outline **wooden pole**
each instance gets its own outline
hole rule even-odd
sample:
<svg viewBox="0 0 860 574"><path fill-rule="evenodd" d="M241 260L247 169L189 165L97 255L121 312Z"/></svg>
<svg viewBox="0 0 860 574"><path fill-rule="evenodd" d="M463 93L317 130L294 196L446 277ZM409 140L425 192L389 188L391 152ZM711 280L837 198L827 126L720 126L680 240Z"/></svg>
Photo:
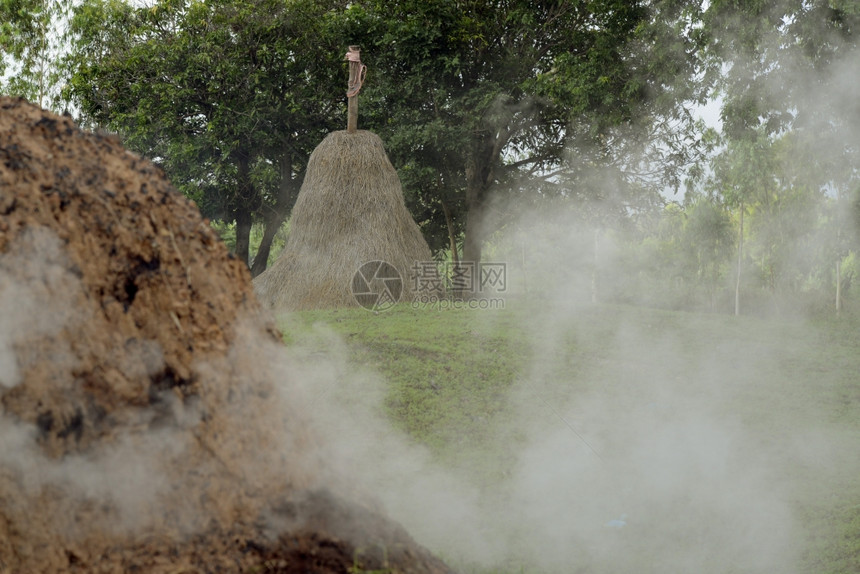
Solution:
<svg viewBox="0 0 860 574"><path fill-rule="evenodd" d="M348 100L348 114L347 133L355 133L357 130L358 108L358 92L361 86L362 77L362 65L360 61L360 47L355 45L349 47L349 51L346 56L349 61Z"/></svg>

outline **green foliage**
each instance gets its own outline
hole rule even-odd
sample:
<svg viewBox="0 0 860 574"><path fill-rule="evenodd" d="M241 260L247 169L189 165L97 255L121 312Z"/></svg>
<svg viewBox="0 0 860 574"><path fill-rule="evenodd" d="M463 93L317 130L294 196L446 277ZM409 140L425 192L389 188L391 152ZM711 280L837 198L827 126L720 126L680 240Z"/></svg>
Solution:
<svg viewBox="0 0 860 574"><path fill-rule="evenodd" d="M705 31L709 38L708 49L712 66L720 69L720 87L724 97L723 120L726 134L732 138L744 137L747 132L763 127L772 135L794 125L802 125L818 114L836 111L834 99L822 106L825 100L815 95L816 105L810 106L809 89L822 89L821 81L827 79L826 71L858 46L858 26L860 18L855 0L834 2L829 0L798 2L790 0L742 2L720 0L711 2L704 18Z"/></svg>
<svg viewBox="0 0 860 574"><path fill-rule="evenodd" d="M766 126L762 125L746 131L743 137L729 138L724 148L713 160L713 174L704 187L710 191L710 202L722 202L736 213L739 220L741 209L744 213L744 276L748 270L755 279L753 289L765 289L773 295L817 290L821 295L835 286L831 274L836 261L855 245L857 240L847 194L840 192L841 183L835 183L831 161L841 162L810 148L810 142L801 130L791 130L777 136L770 134ZM735 225L734 234L738 233L739 221Z"/></svg>
<svg viewBox="0 0 860 574"><path fill-rule="evenodd" d="M361 93L361 124L380 133L403 182L407 204L438 259L451 258L451 237L461 257L480 259L483 241L498 254L506 233L524 239L517 220L523 210L533 211L551 227L554 212L572 214L578 225L608 229L619 238L629 275L612 288L621 301L643 300L639 291L645 277L667 302L716 308L737 268L733 255L744 214L742 269L743 288L776 294L827 293L833 289L835 263L858 249L860 213L856 130L860 117L850 85L860 19L855 1L757 2L664 0L653 2L456 2L300 0L158 0L146 6L115 0L56 1L0 0L0 43L12 74L2 89L44 100L64 85L54 105L69 104L87 124L120 132L128 146L162 165L176 186L235 236L232 246L243 257L259 247L264 255L295 201L309 154L327 132L342 126L345 79L344 46L359 43L370 74ZM724 102L722 135L696 122L687 108L709 96L714 86ZM667 210L659 192L678 186L690 159L710 150L716 153L710 166L701 160L688 171L689 197Z"/></svg>
<svg viewBox="0 0 860 574"><path fill-rule="evenodd" d="M745 312L784 315L831 312L835 293L835 264L842 261L842 298L853 298L855 270L852 255L856 239L849 226L837 225L841 218L852 216L844 201L788 183L783 179L775 182L770 194L751 194L744 206L744 245L741 262L741 289ZM602 300L648 305L673 309L705 310L732 313L736 277L740 206L734 207L717 196L710 197L690 193L685 204L670 203L658 216L640 220L638 226L612 235L618 250L615 261L607 263L600 272L606 277Z"/></svg>
<svg viewBox="0 0 860 574"><path fill-rule="evenodd" d="M712 299L717 290L725 285L724 277L735 248L735 239L730 217L726 210L713 202L701 199L687 207L687 217L683 230L681 243L686 247L687 266L695 271L685 275L695 277L697 282L702 285Z"/></svg>
<svg viewBox="0 0 860 574"><path fill-rule="evenodd" d="M364 121L383 136L396 166L400 166L411 208L437 248L447 243L443 203L454 213L455 235L466 231L466 249L493 233L482 225L483 210L490 197L504 189L527 194L559 184L548 179L561 167L571 173L610 163L632 163L631 152L620 137L606 146L611 130L623 125L647 130L667 118L682 118L680 101L702 97L690 80L696 67L695 53L700 40L689 32L689 23L699 18L693 2L621 3L609 1L565 2L550 4L481 2L475 3L402 1L354 3L349 11L351 28L369 52L368 63L375 72L368 84ZM661 165L670 179L674 167L694 146L669 146L678 154L666 154Z"/></svg>
<svg viewBox="0 0 860 574"><path fill-rule="evenodd" d="M59 87L62 81L61 70L56 64L67 44L66 25L72 3L68 0L1 0L0 5L0 93L22 97L43 106L58 109L61 105Z"/></svg>
<svg viewBox="0 0 860 574"><path fill-rule="evenodd" d="M759 282L771 292L797 291L813 285L823 288L834 287L832 272L836 262L857 246L855 222L848 205L851 192L858 187L860 154L857 138L860 112L856 105L856 89L847 78L856 77L860 16L856 2L778 0L774 2L711 1L704 20L712 69L719 69L718 89L723 101L722 115L725 147L715 160L712 193L737 210L743 210L749 216L744 235L750 246L744 253Z"/></svg>
<svg viewBox="0 0 860 574"><path fill-rule="evenodd" d="M66 63L73 76L65 94L79 106L85 120L123 133L127 145L161 163L174 183L185 193L196 200L205 214L216 219L241 222L240 231L252 217L260 219L273 210L280 217L272 224L279 225L293 203L310 151L333 126L335 108L332 102L333 76L343 67L334 54L341 52L332 33L330 13L338 3L307 0L284 3L271 0L201 2L196 0L161 0L149 6L136 8L117 0L88 0L76 7L72 28L77 42Z"/></svg>
<svg viewBox="0 0 860 574"><path fill-rule="evenodd" d="M701 16L697 2L620 3L608 0L537 5L529 2L460 4L456 2L340 2L333 0L302 0L285 4L266 0L201 2L194 0L160 0L147 7L134 7L118 0L87 0L76 7L71 27L76 44L65 64L71 79L63 94L79 107L85 120L123 133L129 146L162 163L176 185L195 200L209 217L236 222L241 235L249 219L288 212L309 153L325 132L332 130L342 95L343 45L361 43L371 73L362 95L362 123L380 132L402 176L409 206L435 250L450 246L449 237L465 235L464 251L479 259L481 240L493 231L481 223L489 196L503 189L523 195L559 187L558 168L568 174L562 186L568 193L583 181L573 174L612 164L620 179L640 168L642 144L610 133L618 128L644 134L662 178L677 183L677 168L698 145L681 102L701 100L707 86L695 78L703 38L696 24Z"/></svg>

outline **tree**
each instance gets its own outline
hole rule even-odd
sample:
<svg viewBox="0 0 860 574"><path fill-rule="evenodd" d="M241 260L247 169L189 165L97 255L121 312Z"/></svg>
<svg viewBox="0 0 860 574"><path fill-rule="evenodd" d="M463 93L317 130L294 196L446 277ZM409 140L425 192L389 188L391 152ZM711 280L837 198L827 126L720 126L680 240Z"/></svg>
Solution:
<svg viewBox="0 0 860 574"><path fill-rule="evenodd" d="M741 278L744 258L745 236L744 218L751 205L768 207L775 194L775 167L770 138L762 129L752 138L729 140L725 148L714 160L714 185L717 194L730 209L736 209L738 214L737 256L735 286L735 315L740 315Z"/></svg>
<svg viewBox="0 0 860 574"><path fill-rule="evenodd" d="M64 48L66 38L63 31L71 3L67 0L0 0L0 87L1 92L23 97L43 107L59 105L60 70L55 64ZM7 70L11 73L9 78L3 83Z"/></svg>
<svg viewBox="0 0 860 574"><path fill-rule="evenodd" d="M684 223L681 243L685 248L687 264L696 286L704 290L708 298L710 310L715 312L717 307L716 298L717 292L723 287L724 267L730 260L734 244L730 218L724 207L717 202L703 197L692 200L685 210L687 216Z"/></svg>
<svg viewBox="0 0 860 574"><path fill-rule="evenodd" d="M763 125L771 135L791 127L815 126L819 129L825 128L824 121L843 103L842 111L854 116L859 110L855 98L847 100L846 86L839 87L840 78L833 72L845 72L841 65L856 59L860 18L860 3L855 0L813 0L802 2L791 0L778 0L774 2L737 2L729 0L718 0L711 3L704 17L705 27L709 40L707 53L712 67L723 70L719 87L724 99L722 115L727 136L734 138Z"/></svg>
<svg viewBox="0 0 860 574"><path fill-rule="evenodd" d="M149 7L135 8L118 0L87 0L76 9L73 27L78 42L67 64L73 75L67 95L79 105L85 119L123 133L129 146L161 163L174 183L197 202L206 215L236 223L236 254L250 265L254 274L264 271L270 244L295 200L309 153L335 121L342 82L335 83L342 54L331 34L331 12L339 3L309 0L285 3L272 0L235 1L161 0ZM264 240L253 263L248 262L250 227L255 218L265 222Z"/></svg>
<svg viewBox="0 0 860 574"><path fill-rule="evenodd" d="M686 134L668 128L692 123L681 102L703 98L704 83L697 76L697 53L702 41L697 29L698 4L693 2L623 2L604 0L541 3L527 2L396 1L352 3L345 22L349 33L362 41L371 71L363 120L382 134L395 161L420 189L410 204L419 206L426 226L439 230L452 211L462 227L448 230L449 239L461 228L465 234L463 258L477 262L481 260L483 238L488 235L487 214L492 199L502 188L527 190L522 180L540 178L551 185L560 168L572 170L594 163L629 168L635 165L631 135L653 143L654 136L674 133L679 140L664 139L665 170L658 175L674 178L673 168L685 161L691 148L678 145ZM447 234L430 232L440 239Z"/></svg>
<svg viewBox="0 0 860 574"><path fill-rule="evenodd" d="M728 153L734 172L726 181L743 179L742 170L751 178L768 179L760 199L772 197L774 201L761 203L759 211L759 243L770 245L766 249L770 257L796 243L816 224L808 219L824 195L835 192L838 204L860 182L860 136L860 111L853 79L860 73L858 54L858 31L860 27L860 2L850 0L794 2L789 0L741 3L722 0L711 2L704 19L709 40L708 52L712 66L725 70L718 87L724 101L722 113ZM772 159L764 166L754 156L754 151L769 148ZM775 284L775 266L770 266L771 287ZM843 222L831 217L830 224L842 226ZM837 263L845 254L844 249L836 255ZM802 165L801 174L791 166Z"/></svg>

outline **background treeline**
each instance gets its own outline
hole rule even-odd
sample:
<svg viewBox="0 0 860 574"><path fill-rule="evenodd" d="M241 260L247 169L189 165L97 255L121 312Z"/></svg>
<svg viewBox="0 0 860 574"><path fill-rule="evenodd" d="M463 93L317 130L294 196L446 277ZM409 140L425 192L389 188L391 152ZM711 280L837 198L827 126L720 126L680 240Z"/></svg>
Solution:
<svg viewBox="0 0 860 574"><path fill-rule="evenodd" d="M439 259L508 261L512 292L532 294L569 290L585 298L722 312L783 313L796 309L833 309L851 301L860 221L860 59L857 52L860 0L697 1L416 1L352 2L329 0L0 0L0 90L74 115L82 124L121 133L127 146L153 159L220 229L255 275L263 271L282 242L310 153L329 131L345 128L346 46L360 44L369 73L360 97L360 127L380 134L403 182L408 206ZM707 125L695 113L707 103L720 110L720 122Z"/></svg>

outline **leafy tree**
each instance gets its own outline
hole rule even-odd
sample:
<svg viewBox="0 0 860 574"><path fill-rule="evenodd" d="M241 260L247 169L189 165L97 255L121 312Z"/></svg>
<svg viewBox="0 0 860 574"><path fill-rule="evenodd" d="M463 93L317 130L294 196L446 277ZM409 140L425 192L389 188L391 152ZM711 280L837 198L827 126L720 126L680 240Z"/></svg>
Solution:
<svg viewBox="0 0 860 574"><path fill-rule="evenodd" d="M89 121L124 133L129 146L161 163L173 181L188 195L196 200L206 215L236 224L236 254L248 263L250 230L254 218L263 219L266 227L260 249L251 267L255 274L265 269L271 242L295 200L309 153L332 126L343 91L335 87L334 76L340 71L342 54L330 31L332 11L338 2L299 0L287 3L271 0L159 0L151 6L135 8L119 0L87 0L77 8L72 27L77 39L76 48L67 65L73 72L68 93Z"/></svg>
<svg viewBox="0 0 860 574"><path fill-rule="evenodd" d="M752 207L770 214L772 203L777 196L776 164L771 139L764 128L753 132L756 136L729 140L725 148L714 160L714 184L717 190L716 195L721 198L730 209L736 209L738 214L736 278L735 283L735 315L740 314L740 299L745 253L745 241L748 231L745 227L745 217ZM766 257L762 257L762 268L765 268Z"/></svg>
<svg viewBox="0 0 860 574"><path fill-rule="evenodd" d="M416 194L409 201L437 246L464 231L464 259L481 260L483 238L489 234L488 215L493 198L504 188L516 193L530 193L537 178L548 189L559 190L559 170L574 172L588 166L611 164L623 172L636 171L633 143L664 137L664 146L651 148L662 153L665 170L648 175L672 180L696 143L683 140L692 121L680 102L704 97L696 54L703 40L698 27L699 10L697 2L620 2L612 0L541 2L394 1L352 3L345 22L348 33L362 42L370 70L362 121L383 134L390 152ZM457 222L444 233L445 219Z"/></svg>
<svg viewBox="0 0 860 574"><path fill-rule="evenodd" d="M823 186L829 176L817 172L816 163L805 161L813 152L808 149L806 139L795 130L779 136L769 136L763 126L755 131L755 139L748 137L728 140L725 148L714 160L712 202L723 202L737 213L738 259L736 271L736 313L739 309L741 270L750 267L757 275L757 283L774 296L779 292L799 293L814 275L821 275L821 265L827 267L847 254L849 248L842 231L850 211L844 198L827 196L833 191Z"/></svg>
<svg viewBox="0 0 860 574"><path fill-rule="evenodd" d="M61 81L61 75L56 63L65 47L64 27L71 4L68 0L0 0L0 92L23 97L43 107L60 105L58 87ZM9 76L4 82L3 78L8 72Z"/></svg>
<svg viewBox="0 0 860 574"><path fill-rule="evenodd" d="M679 102L702 97L695 55L703 40L697 25L699 11L695 2L619 2L607 0L537 4L526 2L356 2L312 1L160 0L150 7L134 8L118 0L87 0L77 9L72 28L78 41L68 64L73 76L67 93L80 107L86 119L124 133L130 146L161 162L174 181L212 216L236 221L238 254L247 259L247 239L252 218L266 218L268 240L289 209L309 151L331 129L342 86L337 63L346 43L361 42L374 75L364 92L363 122L381 132L411 194L408 201L434 247L451 246L456 257L457 238L465 231L464 256L479 261L491 197L503 188L526 196L535 177L544 181L537 193L570 194L583 180L563 176L610 163L622 176L639 169L630 133L649 143L662 134L665 145L652 148L667 169L644 176L676 180L674 167L686 160L689 149L690 118Z"/></svg>
<svg viewBox="0 0 860 574"><path fill-rule="evenodd" d="M743 149L751 152L770 139L772 145L794 150L793 162L779 162L769 167L750 161L748 170L774 169L762 177L773 177L779 189L778 203L758 213L767 215L770 244L794 244L802 230L798 224L803 214L816 213L808 206L819 202L824 193L835 193L840 204L860 182L860 111L854 81L860 71L859 45L860 3L855 0L814 0L799 2L790 0L743 2L717 0L711 2L704 19L710 40L708 52L713 66L725 70L719 86L723 99L722 119L736 171L742 169ZM835 236L846 236L844 222L836 218L828 218L829 225L836 225ZM792 205L793 230L786 229L791 219L785 217L787 205ZM790 174L792 165L802 165L803 174ZM844 249L834 256L838 262L845 254ZM772 266L769 280L775 281ZM790 142L784 139L790 132Z"/></svg>
<svg viewBox="0 0 860 574"><path fill-rule="evenodd" d="M695 284L706 292L711 312L717 308L716 295L724 286L724 269L730 259L735 246L731 219L723 206L706 198L698 198L685 208L687 216L684 225L681 244L685 247L685 253L688 267L692 273L688 272L687 277L693 276Z"/></svg>
<svg viewBox="0 0 860 574"><path fill-rule="evenodd" d="M626 292L616 292L615 297L623 302L640 303L678 309L717 311L720 297L726 286L726 272L734 250L734 231L729 212L720 202L703 195L689 194L684 203L668 202L663 209L647 218L640 218L636 226L623 233L614 233L623 264L616 270L621 276L618 281Z"/></svg>
<svg viewBox="0 0 860 574"><path fill-rule="evenodd" d="M711 1L704 19L709 40L708 51L712 67L722 68L720 87L724 100L722 115L726 134L733 139L762 126L771 134L793 127L812 125L817 116L833 117L836 101L826 102L835 86L833 72L838 71L840 63L854 58L858 45L858 30L860 26L860 3L856 0L813 0L802 2L791 0L740 2L732 0ZM841 110L857 113L856 103Z"/></svg>

